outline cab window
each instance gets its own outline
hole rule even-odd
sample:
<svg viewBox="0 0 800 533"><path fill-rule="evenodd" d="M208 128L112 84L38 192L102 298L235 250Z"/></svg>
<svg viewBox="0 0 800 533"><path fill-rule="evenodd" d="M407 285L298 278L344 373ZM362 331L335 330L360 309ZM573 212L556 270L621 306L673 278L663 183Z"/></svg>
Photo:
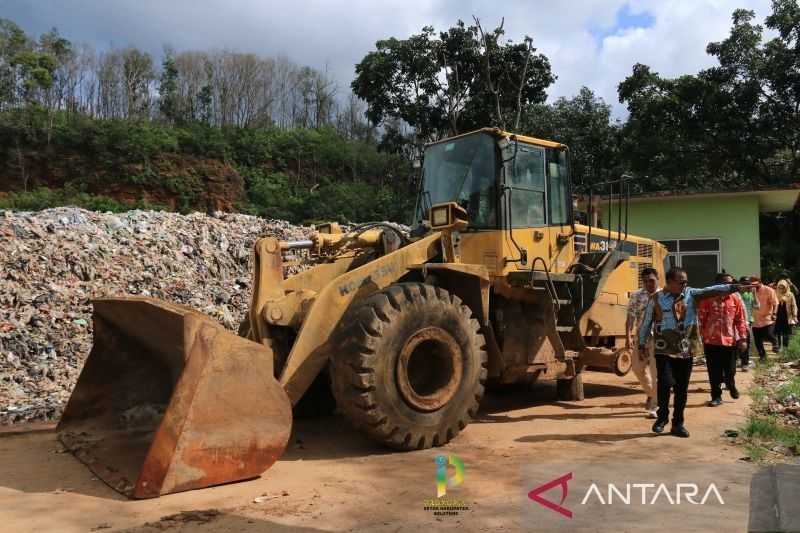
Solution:
<svg viewBox="0 0 800 533"><path fill-rule="evenodd" d="M510 194L510 210L512 226L515 228L545 226L545 149L520 143L516 146L513 144L506 149L507 154L506 159L510 159L506 164L506 185L513 189L506 194ZM516 157L508 158L516 151Z"/></svg>
<svg viewBox="0 0 800 533"><path fill-rule="evenodd" d="M570 214L570 201L567 177L566 152L563 148L559 150L548 148L547 153L548 203L550 207L549 225L553 226L568 225Z"/></svg>

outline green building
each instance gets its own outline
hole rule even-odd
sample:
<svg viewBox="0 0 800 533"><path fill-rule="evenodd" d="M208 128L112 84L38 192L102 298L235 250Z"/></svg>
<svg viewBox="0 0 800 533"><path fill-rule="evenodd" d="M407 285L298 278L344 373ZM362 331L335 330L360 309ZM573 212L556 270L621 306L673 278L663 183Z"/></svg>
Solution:
<svg viewBox="0 0 800 533"><path fill-rule="evenodd" d="M667 246L671 265L682 266L687 272L691 286L703 286L711 284L716 273L723 270L737 277L761 273L760 259L759 214L792 211L800 201L800 185L776 189L740 190L721 192L707 192L663 193L631 195L628 206L628 230L630 234L652 238ZM607 199L599 205L600 221L608 217ZM618 214L612 206L611 227L614 231L618 223Z"/></svg>

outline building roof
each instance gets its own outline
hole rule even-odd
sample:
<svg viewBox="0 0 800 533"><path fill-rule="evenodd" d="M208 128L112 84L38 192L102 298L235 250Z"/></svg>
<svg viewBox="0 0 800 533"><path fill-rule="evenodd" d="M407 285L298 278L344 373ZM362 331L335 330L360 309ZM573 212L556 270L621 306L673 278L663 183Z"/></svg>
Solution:
<svg viewBox="0 0 800 533"><path fill-rule="evenodd" d="M783 212L792 211L800 202L800 184L791 184L787 185L758 188L734 188L723 191L686 190L674 192L659 192L631 194L630 202L643 201L664 201L685 199L689 197L694 199L751 196L755 196L758 200L760 212ZM600 203L607 203L608 195L601 197ZM619 195L614 195L615 202Z"/></svg>

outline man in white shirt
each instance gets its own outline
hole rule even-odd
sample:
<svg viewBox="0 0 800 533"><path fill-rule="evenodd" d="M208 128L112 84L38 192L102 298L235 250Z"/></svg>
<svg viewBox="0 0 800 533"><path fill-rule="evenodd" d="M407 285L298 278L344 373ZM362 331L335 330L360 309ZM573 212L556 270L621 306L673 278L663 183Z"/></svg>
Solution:
<svg viewBox="0 0 800 533"><path fill-rule="evenodd" d="M653 268L644 268L641 274L643 287L630 295L628 305L626 326L627 348L632 350L632 370L639 381L647 398L645 405L649 418L656 419L657 403L657 374L655 362L653 338L648 343L643 358L637 352L636 348L639 336L639 332L647 306L652 294L662 290L658 285L658 272Z"/></svg>

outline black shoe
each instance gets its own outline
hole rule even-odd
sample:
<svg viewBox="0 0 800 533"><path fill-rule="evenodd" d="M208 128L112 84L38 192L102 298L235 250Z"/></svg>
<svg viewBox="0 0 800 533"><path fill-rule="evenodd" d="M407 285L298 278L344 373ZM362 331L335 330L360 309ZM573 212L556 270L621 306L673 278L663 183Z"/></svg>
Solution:
<svg viewBox="0 0 800 533"><path fill-rule="evenodd" d="M708 404L709 407L717 407L721 405L722 403L723 402L719 399L712 399Z"/></svg>
<svg viewBox="0 0 800 533"><path fill-rule="evenodd" d="M672 428L671 426L670 434L683 438L689 438L690 434L683 425L677 425L673 423Z"/></svg>
<svg viewBox="0 0 800 533"><path fill-rule="evenodd" d="M737 388L734 386L729 389L729 392L732 399L737 399L741 396L740 395Z"/></svg>
<svg viewBox="0 0 800 533"><path fill-rule="evenodd" d="M652 427L652 431L657 433L661 433L664 431L667 421L656 420Z"/></svg>

